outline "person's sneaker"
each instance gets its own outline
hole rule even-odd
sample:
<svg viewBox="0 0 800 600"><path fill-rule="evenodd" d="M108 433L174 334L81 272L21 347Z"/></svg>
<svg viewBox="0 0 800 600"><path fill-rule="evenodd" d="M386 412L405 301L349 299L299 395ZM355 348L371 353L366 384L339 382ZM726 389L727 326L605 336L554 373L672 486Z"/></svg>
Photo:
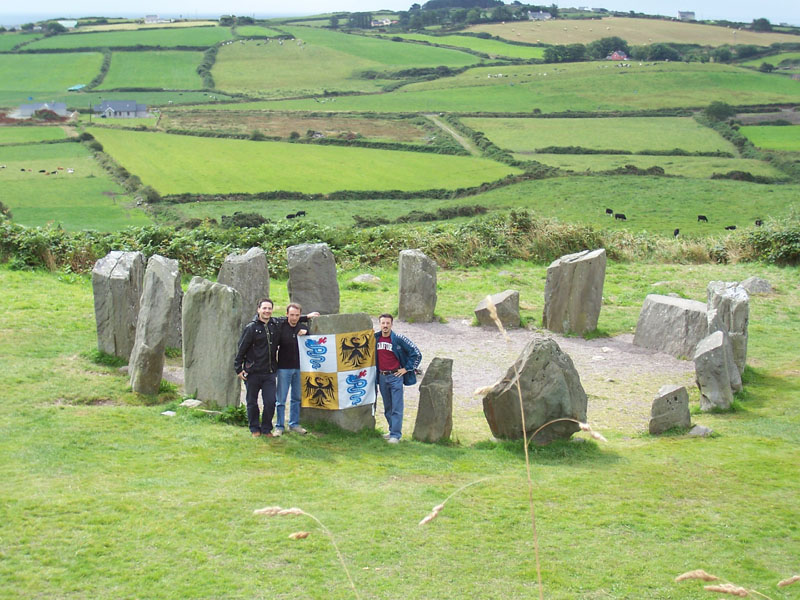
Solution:
<svg viewBox="0 0 800 600"><path fill-rule="evenodd" d="M261 435L261 433L257 431L251 433L252 437L260 437Z"/></svg>
<svg viewBox="0 0 800 600"><path fill-rule="evenodd" d="M283 434L283 429L279 428L275 428L272 433L273 437L281 437Z"/></svg>
<svg viewBox="0 0 800 600"><path fill-rule="evenodd" d="M299 426L294 426L290 427L290 431L301 435L305 435L307 432L307 430L301 426L297 425Z"/></svg>
<svg viewBox="0 0 800 600"><path fill-rule="evenodd" d="M383 433L382 437L385 441L386 440L390 439L391 435L388 433L384 434Z"/></svg>
<svg viewBox="0 0 800 600"><path fill-rule="evenodd" d="M398 444L400 441L400 439L395 437L390 437L387 439L387 443L392 444Z"/></svg>

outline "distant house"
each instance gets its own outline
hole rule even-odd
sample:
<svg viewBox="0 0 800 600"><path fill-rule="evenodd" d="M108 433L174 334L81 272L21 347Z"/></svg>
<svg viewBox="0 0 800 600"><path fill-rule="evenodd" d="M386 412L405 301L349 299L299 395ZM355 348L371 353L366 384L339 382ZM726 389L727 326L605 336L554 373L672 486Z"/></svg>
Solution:
<svg viewBox="0 0 800 600"><path fill-rule="evenodd" d="M74 29L77 25L78 21L76 20L57 20L59 21L55 21L67 29Z"/></svg>
<svg viewBox="0 0 800 600"><path fill-rule="evenodd" d="M143 118L151 116L148 112L147 106L132 100L106 100L93 106L93 112L103 118Z"/></svg>
<svg viewBox="0 0 800 600"><path fill-rule="evenodd" d="M386 18L384 19L373 19L371 22L371 27L386 27L390 26L392 23L391 19Z"/></svg>
<svg viewBox="0 0 800 600"><path fill-rule="evenodd" d="M19 107L19 117L26 118L31 118L38 110L48 110L53 112L59 116L63 117L67 117L67 108L65 103L37 103L33 104L24 104Z"/></svg>
<svg viewBox="0 0 800 600"><path fill-rule="evenodd" d="M627 60L628 58L627 54L625 52L617 50L613 52L606 57L606 60Z"/></svg>
<svg viewBox="0 0 800 600"><path fill-rule="evenodd" d="M158 23L159 21L158 15L146 15L144 18L144 22L147 23Z"/></svg>
<svg viewBox="0 0 800 600"><path fill-rule="evenodd" d="M696 20L695 17L695 13L692 11L678 11L678 16L677 18L682 21L692 21Z"/></svg>
<svg viewBox="0 0 800 600"><path fill-rule="evenodd" d="M528 16L529 20L540 21L544 21L552 19L552 14L548 12L542 11L528 11Z"/></svg>

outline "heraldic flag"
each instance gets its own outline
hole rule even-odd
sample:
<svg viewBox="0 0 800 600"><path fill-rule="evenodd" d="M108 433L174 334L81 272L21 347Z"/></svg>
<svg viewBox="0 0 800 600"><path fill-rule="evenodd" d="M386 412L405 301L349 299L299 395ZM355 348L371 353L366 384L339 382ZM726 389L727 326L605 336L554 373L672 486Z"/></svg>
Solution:
<svg viewBox="0 0 800 600"><path fill-rule="evenodd" d="M375 385L376 379L376 355L373 330L367 330L345 333L298 336L301 379L301 407L335 410L376 403Z"/></svg>

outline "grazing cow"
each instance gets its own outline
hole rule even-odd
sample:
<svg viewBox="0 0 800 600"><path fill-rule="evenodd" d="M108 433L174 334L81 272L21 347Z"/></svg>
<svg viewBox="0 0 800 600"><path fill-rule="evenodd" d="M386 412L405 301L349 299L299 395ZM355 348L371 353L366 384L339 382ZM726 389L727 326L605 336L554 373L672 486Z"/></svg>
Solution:
<svg viewBox="0 0 800 600"><path fill-rule="evenodd" d="M626 221L626 215L623 213L615 213L614 216L615 220L619 220Z"/></svg>
<svg viewBox="0 0 800 600"><path fill-rule="evenodd" d="M302 211L298 211L295 216L297 217L306 216L306 211L304 210L300 210Z"/></svg>
<svg viewBox="0 0 800 600"><path fill-rule="evenodd" d="M46 173L47 171L43 169L42 169L37 172L41 173Z"/></svg>
<svg viewBox="0 0 800 600"><path fill-rule="evenodd" d="M761 227L763 225L763 221L762 219L758 219L756 220L755 221L755 226Z"/></svg>
<svg viewBox="0 0 800 600"><path fill-rule="evenodd" d="M678 237L680 231L677 227L673 232L673 237Z"/></svg>
<svg viewBox="0 0 800 600"><path fill-rule="evenodd" d="M703 215L698 215L697 218L697 222L704 222L708 223L708 219L707 216Z"/></svg>
<svg viewBox="0 0 800 600"><path fill-rule="evenodd" d="M725 230L736 230L736 225L730 225L725 227Z"/></svg>
<svg viewBox="0 0 800 600"><path fill-rule="evenodd" d="M286 219L293 219L297 216L293 213L290 213L285 216Z"/></svg>
<svg viewBox="0 0 800 600"><path fill-rule="evenodd" d="M614 214L612 209L608 208L605 209L605 214L611 216Z"/></svg>
<svg viewBox="0 0 800 600"><path fill-rule="evenodd" d="M20 169L20 171L24 171L26 169Z"/></svg>
<svg viewBox="0 0 800 600"><path fill-rule="evenodd" d="M57 174L57 171L51 171L50 174Z"/></svg>

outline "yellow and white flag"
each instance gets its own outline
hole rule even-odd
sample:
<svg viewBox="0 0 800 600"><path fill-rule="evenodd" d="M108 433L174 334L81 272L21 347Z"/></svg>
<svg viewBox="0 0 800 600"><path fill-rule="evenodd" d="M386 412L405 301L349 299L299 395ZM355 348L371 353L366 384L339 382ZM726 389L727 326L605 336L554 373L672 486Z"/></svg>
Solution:
<svg viewBox="0 0 800 600"><path fill-rule="evenodd" d="M371 329L348 333L298 336L298 345L300 350L301 392L301 407L336 410L375 403L376 357L375 353L374 332Z"/></svg>

